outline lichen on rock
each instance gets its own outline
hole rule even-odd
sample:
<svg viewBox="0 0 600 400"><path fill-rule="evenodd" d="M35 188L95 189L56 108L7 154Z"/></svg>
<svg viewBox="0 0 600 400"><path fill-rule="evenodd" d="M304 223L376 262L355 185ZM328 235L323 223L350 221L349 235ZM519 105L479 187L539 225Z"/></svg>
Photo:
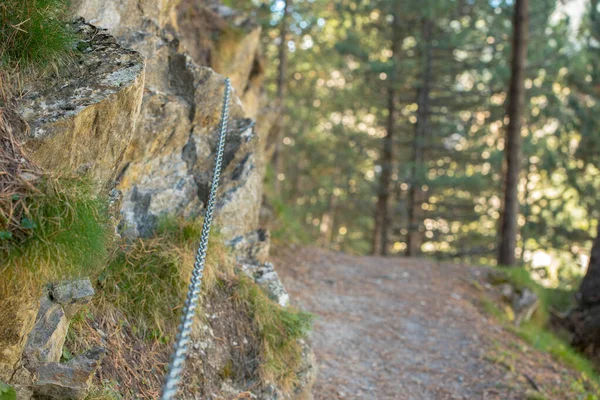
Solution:
<svg viewBox="0 0 600 400"><path fill-rule="evenodd" d="M144 62L139 53L122 47L106 32L79 19L73 23L82 51L76 53L75 60L65 72L52 79L27 83L26 94L18 100L18 111L31 127L29 135L21 139L32 161L44 168L54 171L73 171L83 168L90 171L92 177L100 186L108 185L114 177L117 167L134 130L140 108L144 79Z"/></svg>

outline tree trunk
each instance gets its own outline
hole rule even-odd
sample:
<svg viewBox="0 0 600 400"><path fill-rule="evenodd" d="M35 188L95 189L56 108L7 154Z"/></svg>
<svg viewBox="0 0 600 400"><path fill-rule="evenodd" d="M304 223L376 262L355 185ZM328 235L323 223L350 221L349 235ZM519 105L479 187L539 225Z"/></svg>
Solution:
<svg viewBox="0 0 600 400"><path fill-rule="evenodd" d="M569 314L567 319L558 321L559 325L567 327L573 334L572 345L587 355L600 365L600 221L599 221L597 234L593 244L587 272L580 286L578 293L578 307Z"/></svg>
<svg viewBox="0 0 600 400"><path fill-rule="evenodd" d="M581 307L600 306L600 222L599 220L597 234L592 247L587 273L582 281L579 291L579 298Z"/></svg>
<svg viewBox="0 0 600 400"><path fill-rule="evenodd" d="M334 233L335 221L337 202L337 197L332 189L328 201L327 210L322 214L320 226L321 244L324 247L329 247L332 241Z"/></svg>
<svg viewBox="0 0 600 400"><path fill-rule="evenodd" d="M400 18L400 0L396 0L395 6L391 48L393 60L393 67L389 82L388 91L388 114L386 134L382 141L382 150L381 171L379 183L377 203L375 213L375 220L372 243L372 254L386 255L388 248L389 218L388 216L391 181L391 174L394 159L393 142L396 114L396 88L398 77L398 69L400 62L401 29Z"/></svg>
<svg viewBox="0 0 600 400"><path fill-rule="evenodd" d="M283 117L279 121L276 138L275 149L273 156L274 176L274 190L277 198L281 198L281 188L282 182L280 176L283 170L282 144L284 129L283 119L284 109L284 96L286 80L287 54L287 41L286 39L288 27L287 28L289 10L288 9L288 0L283 0L283 13L280 23L279 61L276 97Z"/></svg>
<svg viewBox="0 0 600 400"><path fill-rule="evenodd" d="M415 133L412 148L412 163L411 182L408 199L409 201L408 209L409 213L408 218L408 232L406 254L408 256L415 256L420 254L423 240L422 224L423 216L422 203L425 199L421 186L421 181L420 176L424 161L424 151L425 139L429 128L430 106L430 96L432 73L432 38L433 22L427 18L423 20L422 29L424 43L423 58L423 68L421 74L421 83L418 89L417 100L418 107L417 114L417 121L415 125Z"/></svg>
<svg viewBox="0 0 600 400"><path fill-rule="evenodd" d="M512 266L516 264L516 258L515 251L517 243L519 203L518 196L518 187L521 164L522 141L521 132L524 102L524 78L527 54L528 16L528 0L516 0L514 9L513 24L512 56L511 77L508 99L508 114L509 122L506 133L505 150L505 164L504 197L498 258L498 265Z"/></svg>

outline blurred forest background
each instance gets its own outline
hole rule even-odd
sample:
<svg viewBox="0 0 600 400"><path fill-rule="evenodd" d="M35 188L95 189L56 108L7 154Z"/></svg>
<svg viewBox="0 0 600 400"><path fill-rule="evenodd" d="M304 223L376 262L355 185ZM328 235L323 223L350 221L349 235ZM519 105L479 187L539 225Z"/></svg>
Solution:
<svg viewBox="0 0 600 400"><path fill-rule="evenodd" d="M483 265L520 264L528 266L536 278L549 286L574 288L588 265L592 240L596 235L600 210L597 193L600 188L600 114L600 17L597 0L521 2L521 29L512 23L519 4L512 0L371 0L363 1L279 0L266 2L246 1L243 6L255 13L262 23L272 93L284 109L278 146L269 176L271 190L266 199L280 219L274 235L358 254L420 255ZM520 47L520 76L511 75L513 36ZM506 194L514 204L508 206L516 225L506 232L502 222ZM503 232L513 236L514 260L502 258ZM513 181L505 183L506 165L512 167ZM519 113L511 129L509 125L511 111ZM511 110L511 89L518 91ZM513 144L506 143L512 129Z"/></svg>

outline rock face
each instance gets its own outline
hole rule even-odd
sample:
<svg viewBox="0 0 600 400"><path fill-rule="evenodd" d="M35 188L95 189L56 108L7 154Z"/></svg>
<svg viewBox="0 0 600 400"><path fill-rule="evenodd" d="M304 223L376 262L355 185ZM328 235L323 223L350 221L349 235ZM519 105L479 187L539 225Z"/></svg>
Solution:
<svg viewBox="0 0 600 400"><path fill-rule="evenodd" d="M227 136L215 221L221 236L231 247L239 263L247 266L248 273L283 307L290 300L272 264L268 263L269 235L259 224L269 132L277 120L277 110L267 106L262 91L264 68L260 45L260 26L245 15L218 4L192 0L75 0L73 5L76 13L95 26L79 21L81 60L77 72L42 89L34 90L21 102L19 111L31 125L31 134L23 140L34 161L49 169L86 169L105 188L111 188L112 207L121 209L120 233L130 237L150 236L163 216L201 217L207 200L213 168L226 76L230 76L233 87ZM78 363L59 364L60 353L54 344L64 342L63 327L81 304L89 300L91 287L81 281L66 287L55 285L47 298L49 305L38 319L56 327L53 338L36 333L27 358L38 372L38 385L33 389L38 396L79 398L87 371L74 374L70 368ZM220 312L224 322L222 334L231 345L225 346L216 341L212 350L230 358L238 346L232 322L237 316L233 309ZM314 362L309 347L305 345L304 364L298 374L300 383L296 395L310 387ZM218 373L211 375L200 370L198 376L213 376L215 382L199 382L188 398L194 398L200 386L207 398L227 382ZM254 394L262 399L294 398L294 394L284 396L278 387L270 387ZM255 355L247 368L252 374L256 367ZM247 390L233 387L232 393ZM193 367L204 369L203 361Z"/></svg>
<svg viewBox="0 0 600 400"><path fill-rule="evenodd" d="M105 353L104 348L95 348L65 363L49 363L44 365L37 369L34 393L37 397L55 399L84 399L87 395L92 378Z"/></svg>
<svg viewBox="0 0 600 400"><path fill-rule="evenodd" d="M250 234L257 228L261 201L263 176L261 142L253 120L257 113L262 70L259 49L260 28L226 7L202 7L200 13L208 16L202 26L203 32L197 31L198 23L181 17L183 13L174 3L165 1L152 5L130 1L120 2L79 1L78 12L89 20L107 27L116 35L121 43L138 51L146 57L146 86L140 119L119 171L119 188L124 194L122 209L124 231L129 236L148 236L162 215L179 215L190 218L201 215L208 195L224 90L224 77L207 68L200 66L197 60L231 77L233 88L229 125L216 221L225 240ZM182 1L181 8L196 10L198 4ZM208 40L206 33L219 31L219 40ZM196 33L200 34L200 45L189 39ZM211 53L210 62L200 56L205 52Z"/></svg>
<svg viewBox="0 0 600 400"><path fill-rule="evenodd" d="M85 305L91 301L95 293L89 278L84 278L72 281L60 282L51 286L49 293L50 298L56 303L61 305L67 318L71 318Z"/></svg>
<svg viewBox="0 0 600 400"><path fill-rule="evenodd" d="M55 171L71 171L83 168L90 171L92 178L105 187L114 177L117 167L132 136L140 109L144 79L144 62L139 53L121 47L111 35L78 19L73 25L79 40L76 55L77 63L65 74L49 82L45 80L39 88L33 85L27 89L27 94L19 101L18 110L31 127L28 137L22 138L26 150L32 161L47 169Z"/></svg>

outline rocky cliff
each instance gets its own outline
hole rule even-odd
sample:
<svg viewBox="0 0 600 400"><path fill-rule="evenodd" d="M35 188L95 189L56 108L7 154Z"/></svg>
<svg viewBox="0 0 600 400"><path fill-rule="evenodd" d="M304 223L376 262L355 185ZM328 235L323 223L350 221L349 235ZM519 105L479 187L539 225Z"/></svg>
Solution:
<svg viewBox="0 0 600 400"><path fill-rule="evenodd" d="M260 26L245 15L220 4L185 0L75 0L74 12L84 18L72 23L77 35L77 58L68 71L28 83L26 93L17 102L17 111L30 127L16 135L28 158L45 170L89 175L98 193L110 193L112 207L117 209L117 233L130 241L153 237L164 218L199 219L203 214L212 173L226 75L231 78L233 89L228 133L215 220L220 240L229 247L239 273L250 276L274 302L286 307L289 298L268 259L269 233L258 225L268 138L275 117L262 92L264 69L260 45ZM128 375L123 369L136 367L117 364L122 353L110 345L130 346L128 363L136 359L130 350L137 348L150 354L144 363L164 365L170 339L165 335L156 346L135 338L135 329L124 335L114 319L127 318L127 314L109 314L88 319L86 339L103 347L66 361L64 352L78 344L77 331L67 338L71 318L78 318L65 304L58 302L51 288L42 293L41 300L27 302L23 312L14 312L19 321L11 340L1 339L0 378L18 388L21 398L48 396L52 398L84 398L91 380L100 386L114 383L114 394L126 398L155 398L164 371ZM289 385L262 373L255 329L250 329L253 317L241 309L232 289L243 284L232 284L204 298L204 318L200 318L195 328L194 345L181 398L238 398L243 395L263 399L310 398L310 387L315 374L310 348L299 338L302 359L292 370L279 373L288 377ZM42 360L37 354L39 345L46 349ZM75 288L69 298L78 299ZM155 382L144 387L143 380ZM126 378L135 382L119 382Z"/></svg>

